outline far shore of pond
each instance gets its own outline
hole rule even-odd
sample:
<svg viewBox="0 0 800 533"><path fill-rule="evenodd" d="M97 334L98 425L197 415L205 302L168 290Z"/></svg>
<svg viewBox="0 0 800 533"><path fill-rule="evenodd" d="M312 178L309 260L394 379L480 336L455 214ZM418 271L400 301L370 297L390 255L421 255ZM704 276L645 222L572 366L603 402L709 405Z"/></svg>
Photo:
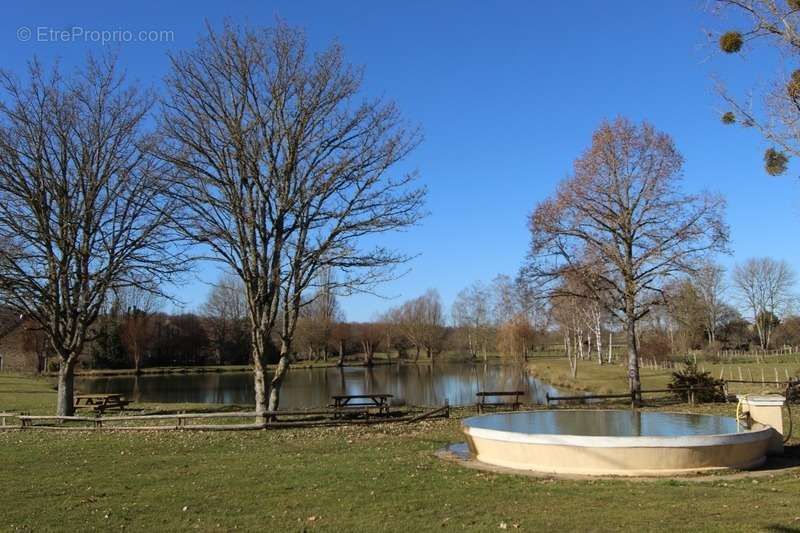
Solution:
<svg viewBox="0 0 800 533"><path fill-rule="evenodd" d="M391 357L380 357L376 355L370 366L393 365L397 364L410 365L428 365L438 362L475 364L505 360L511 364L515 360L497 355L490 355L486 358L482 357L474 359L466 355L449 355L438 358L433 361L427 358L414 359ZM138 374L145 375L211 373L246 372L252 371L252 365L195 365L191 366L170 366L144 367L139 369ZM356 368L368 366L364 361L356 359L345 360L343 365L338 365L338 359L331 358L327 361L313 361L303 360L291 362L291 369L335 368L337 367ZM121 368L119 369L76 369L75 375L84 377L99 376L115 376L136 375L137 371L132 368ZM59 374L57 370L43 373L47 377L55 377ZM266 369L273 370L278 366L275 364L269 364ZM536 355L535 358L549 358L549 355Z"/></svg>

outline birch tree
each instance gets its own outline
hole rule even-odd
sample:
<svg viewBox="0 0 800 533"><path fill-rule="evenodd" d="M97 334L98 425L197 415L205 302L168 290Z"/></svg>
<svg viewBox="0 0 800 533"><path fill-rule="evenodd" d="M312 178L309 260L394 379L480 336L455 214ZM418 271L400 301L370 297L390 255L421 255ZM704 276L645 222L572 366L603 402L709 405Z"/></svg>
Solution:
<svg viewBox="0 0 800 533"><path fill-rule="evenodd" d="M114 291L132 287L158 295L165 283L174 280L187 264L176 243L167 212L177 219L178 207L165 193L167 188L160 163L149 155L155 141L144 125L153 99L134 84L127 83L112 59L91 59L73 74L63 74L58 67L46 72L41 64L33 60L24 79L7 72L0 73L0 84L5 94L0 104L0 242L8 243L0 251L0 302L28 318L44 333L59 362L57 415L73 415L74 369L87 344L96 338L95 324L108 296Z"/></svg>
<svg viewBox="0 0 800 533"><path fill-rule="evenodd" d="M725 250L728 240L728 229L723 220L724 199L708 193L686 194L680 190L682 158L668 135L658 132L648 123L637 125L620 117L613 122L602 124L594 134L590 148L575 161L573 174L559 184L554 196L539 203L530 216L531 249L526 272L548 294L595 298L625 324L628 350L628 374L631 392L641 390L636 325L654 305L663 301L662 283L675 276L693 270L698 262L713 252ZM581 290L573 291L564 281L567 277Z"/></svg>
<svg viewBox="0 0 800 533"><path fill-rule="evenodd" d="M319 270L330 269L337 273L333 291L343 293L369 289L395 275L394 267L408 260L408 256L380 245L364 247L364 237L406 228L420 220L425 191L415 186L416 174L395 169L420 140L417 130L407 126L394 103L379 99L361 100L361 70L346 63L341 47L335 44L315 55L308 51L304 33L280 23L274 28L252 29L226 25L219 33L209 28L194 49L173 55L160 124L164 142L158 155L173 166L174 192L189 212L190 222L182 226L185 234L208 249L210 258L225 263L244 283L250 325L257 413L277 410L281 387L291 360L292 343L301 307L311 299ZM271 381L265 377L268 362L279 362Z"/></svg>

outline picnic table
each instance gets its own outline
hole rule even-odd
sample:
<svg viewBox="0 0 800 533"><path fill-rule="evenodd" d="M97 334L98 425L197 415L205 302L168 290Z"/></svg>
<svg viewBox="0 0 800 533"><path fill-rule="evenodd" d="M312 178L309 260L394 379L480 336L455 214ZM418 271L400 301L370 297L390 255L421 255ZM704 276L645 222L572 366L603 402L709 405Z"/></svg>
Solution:
<svg viewBox="0 0 800 533"><path fill-rule="evenodd" d="M361 410L369 417L369 408L377 408L378 414L385 415L389 415L389 401L394 395L381 393L366 393L368 394L331 395L332 402L331 406L334 410L334 418L338 418L348 410Z"/></svg>
<svg viewBox="0 0 800 533"><path fill-rule="evenodd" d="M483 391L476 393L478 400L476 403L477 412L482 413L486 407L511 407L512 410L517 411L521 405L520 398L526 392L517 390L518 391ZM513 400L509 401L497 401L489 402L486 398L498 397L502 398L507 397L513 397Z"/></svg>
<svg viewBox="0 0 800 533"><path fill-rule="evenodd" d="M125 399L123 394L113 393L107 394L79 394L74 396L74 409L90 409L100 414L109 409L119 409L121 412L131 402Z"/></svg>

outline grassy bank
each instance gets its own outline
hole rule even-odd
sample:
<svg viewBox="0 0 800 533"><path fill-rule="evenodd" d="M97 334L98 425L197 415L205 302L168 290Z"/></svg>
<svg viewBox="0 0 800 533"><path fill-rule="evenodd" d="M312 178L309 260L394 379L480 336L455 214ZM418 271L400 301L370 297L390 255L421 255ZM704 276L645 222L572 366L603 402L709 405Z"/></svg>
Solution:
<svg viewBox="0 0 800 533"><path fill-rule="evenodd" d="M529 367L532 374L539 379L558 388L571 390L604 394L623 393L629 391L626 368L619 364L608 364L600 365L593 361L579 361L577 374L574 379L571 374L569 364L565 357L549 357L547 358L534 358L529 361ZM643 368L640 372L643 388L648 389L661 389L666 387L671 375L671 370L661 369L656 370Z"/></svg>
<svg viewBox="0 0 800 533"><path fill-rule="evenodd" d="M411 425L387 425L369 428L350 427L227 433L68 433L20 431L0 432L0 489L3 495L0 530L17 531L77 530L128 530L369 531L494 530L741 531L793 531L800 526L800 476L795 473L778 473L757 479L641 482L620 480L562 481L478 472L436 459L432 453L449 443L461 440L458 419ZM54 400L54 394L38 380L24 377L0 377L0 410L12 404L35 411ZM717 412L731 411L731 406L719 405L699 409Z"/></svg>
<svg viewBox="0 0 800 533"><path fill-rule="evenodd" d="M599 365L594 361L579 361L577 375L574 379L570 372L569 364L565 357L549 358L534 358L528 362L531 373L539 379L558 388L604 394L623 393L628 392L627 370L623 364ZM739 363L715 362L698 360L698 368L709 372L716 378L723 377L727 379L754 379L760 381L763 375L766 382L750 385L730 384L730 393L743 392L782 392L783 388L776 388L774 382L776 371L780 381L786 380L785 375L796 376L800 370L799 365L794 361L769 361L764 363L746 362ZM673 369L656 369L644 367L640 371L643 389L663 389L669 383Z"/></svg>

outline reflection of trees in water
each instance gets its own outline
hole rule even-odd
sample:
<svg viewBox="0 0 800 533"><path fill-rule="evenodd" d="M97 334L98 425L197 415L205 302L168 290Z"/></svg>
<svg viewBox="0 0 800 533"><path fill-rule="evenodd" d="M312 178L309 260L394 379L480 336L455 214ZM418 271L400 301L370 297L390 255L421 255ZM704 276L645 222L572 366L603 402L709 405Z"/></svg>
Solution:
<svg viewBox="0 0 800 533"><path fill-rule="evenodd" d="M549 390L553 395L556 389L540 383L528 374L523 366L515 364L485 363L464 364L439 363L418 365L398 364L364 367L291 369L282 388L286 409L327 406L332 394L358 394L368 392L385 392L394 395L396 399L414 405L440 405L446 397L452 405L474 404L476 392L483 390L525 390L527 402L543 402L545 393ZM222 373L122 376L79 379L78 390L87 393L122 393L135 401L169 403L197 403L252 404L254 400L252 374L245 372Z"/></svg>

